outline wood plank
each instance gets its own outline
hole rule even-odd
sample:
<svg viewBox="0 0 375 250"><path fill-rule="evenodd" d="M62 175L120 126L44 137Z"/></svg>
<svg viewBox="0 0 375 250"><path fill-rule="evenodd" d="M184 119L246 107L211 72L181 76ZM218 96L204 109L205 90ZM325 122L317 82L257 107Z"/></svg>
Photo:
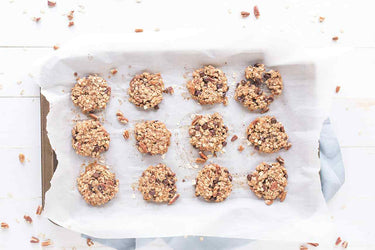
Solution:
<svg viewBox="0 0 375 250"><path fill-rule="evenodd" d="M55 152L52 149L48 137L46 127L47 122L46 118L49 111L49 103L42 94L40 99L41 113L41 162L42 184L42 202L44 207L45 198L45 194L50 187L50 181L57 166L57 161Z"/></svg>

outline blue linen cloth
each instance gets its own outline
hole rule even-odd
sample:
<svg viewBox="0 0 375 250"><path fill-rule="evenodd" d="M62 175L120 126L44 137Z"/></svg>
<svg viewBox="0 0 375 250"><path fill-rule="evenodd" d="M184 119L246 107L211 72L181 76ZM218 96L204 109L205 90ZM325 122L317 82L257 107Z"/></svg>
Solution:
<svg viewBox="0 0 375 250"><path fill-rule="evenodd" d="M200 237L196 236L189 236L188 238L180 237L171 237L159 238L160 242L155 242L155 238L140 238L136 239L132 238L124 239L102 239L90 237L91 239L105 245L116 249L127 250L132 250L138 248L149 249L149 243L153 242L153 249L163 249L167 247L170 249L184 249L189 250L193 249L197 250L202 249L214 249L218 250L223 249L232 249L238 247L245 246L253 240L210 237L204 237L204 241L200 241ZM324 197L326 201L330 200L343 184L345 180L345 173L339 144L332 127L332 126L328 117L324 122L322 128L319 142L321 169L320 174L322 190ZM85 238L90 236L81 235Z"/></svg>

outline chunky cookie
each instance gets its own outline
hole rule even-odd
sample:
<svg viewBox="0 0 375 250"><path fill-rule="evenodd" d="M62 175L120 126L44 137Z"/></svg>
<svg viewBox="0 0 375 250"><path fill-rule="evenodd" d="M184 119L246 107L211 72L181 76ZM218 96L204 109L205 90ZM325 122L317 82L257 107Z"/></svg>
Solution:
<svg viewBox="0 0 375 250"><path fill-rule="evenodd" d="M198 149L202 151L209 151L213 153L221 151L224 146L228 143L226 142L228 129L224 124L222 116L217 113L213 114L203 115L196 115L189 129L190 141L191 145Z"/></svg>
<svg viewBox="0 0 375 250"><path fill-rule="evenodd" d="M98 164L95 162L86 166L85 171L81 173L79 178L77 178L78 189L85 201L89 204L93 206L99 206L104 204L111 200L115 196L118 191L119 185L119 181L115 179L115 174L109 171L106 166Z"/></svg>
<svg viewBox="0 0 375 250"><path fill-rule="evenodd" d="M287 171L284 165L284 160L279 156L276 163L269 164L264 162L257 166L255 171L247 176L248 184L250 188L258 198L264 199L267 205L271 205L275 199L279 198L281 202L285 199L287 192L285 189L287 185Z"/></svg>
<svg viewBox="0 0 375 250"><path fill-rule="evenodd" d="M209 164L204 167L198 174L196 181L195 194L197 197L202 196L206 201L210 201L219 202L224 201L230 194L232 190L232 177L227 168L220 166L216 164Z"/></svg>
<svg viewBox="0 0 375 250"><path fill-rule="evenodd" d="M209 104L222 103L227 104L227 99L226 94L229 88L227 84L227 79L225 75L221 70L214 67L210 65L203 68L198 69L193 72L193 79L187 83L187 88L191 95L193 99L197 100L201 104Z"/></svg>
<svg viewBox="0 0 375 250"><path fill-rule="evenodd" d="M137 123L135 127L135 138L137 142L136 144L139 152L144 153L148 153L152 155L159 154L163 154L167 152L169 147L170 143L171 132L167 129L165 124L159 121L155 120L156 121L146 121L141 123Z"/></svg>
<svg viewBox="0 0 375 250"><path fill-rule="evenodd" d="M269 105L274 101L274 97L282 94L283 84L281 76L279 72L272 70L266 72L264 64L256 64L253 66L248 66L245 70L245 76L248 81L242 81L238 83L235 91L235 99L240 102L243 106L247 108L251 111L259 110L262 114L269 110Z"/></svg>
<svg viewBox="0 0 375 250"><path fill-rule="evenodd" d="M252 145L253 145L256 150L267 153L273 153L278 151L283 148L287 150L293 145L288 141L288 136L285 131L284 127L281 122L278 122L275 117L269 116L257 117L248 127L247 130L247 138Z"/></svg>
<svg viewBox="0 0 375 250"><path fill-rule="evenodd" d="M142 174L139 180L138 185L138 190L142 193L144 200L156 202L170 202L176 195L177 189L176 185L177 179L175 173L172 172L170 168L163 164L159 164L155 166L149 166Z"/></svg>
<svg viewBox="0 0 375 250"><path fill-rule="evenodd" d="M75 150L77 154L84 156L98 157L101 153L107 151L109 148L110 137L108 132L105 129L100 123L99 121L89 120L85 120L83 121L78 121L72 130L72 145Z"/></svg>
<svg viewBox="0 0 375 250"><path fill-rule="evenodd" d="M269 106L272 102L274 100L273 96L265 94L263 90L259 87L249 81L244 81L244 80L237 84L237 86L235 92L235 99L241 103L245 107L252 111L260 110L262 114L263 113L267 112L269 110Z"/></svg>
<svg viewBox="0 0 375 250"><path fill-rule="evenodd" d="M74 104L75 105L81 108L82 112L85 113L94 112L102 110L106 108L106 105L110 98L111 93L111 89L108 85L105 79L99 76L95 75L90 75L87 77L79 78L76 83L71 92L71 98Z"/></svg>
<svg viewBox="0 0 375 250"><path fill-rule="evenodd" d="M163 98L164 83L160 73L153 74L146 72L137 75L131 80L129 89L128 90L129 97L129 101L139 107L146 109L153 108L157 109Z"/></svg>

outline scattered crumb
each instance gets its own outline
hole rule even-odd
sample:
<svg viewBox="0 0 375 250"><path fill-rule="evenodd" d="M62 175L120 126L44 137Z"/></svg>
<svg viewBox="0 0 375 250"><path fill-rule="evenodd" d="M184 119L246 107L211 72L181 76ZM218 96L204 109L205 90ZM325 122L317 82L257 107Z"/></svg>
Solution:
<svg viewBox="0 0 375 250"><path fill-rule="evenodd" d="M174 91L173 87L167 87L167 88L163 90L163 92L171 95L175 92Z"/></svg>
<svg viewBox="0 0 375 250"><path fill-rule="evenodd" d="M258 6L254 6L254 14L257 20L260 16L260 14Z"/></svg>
<svg viewBox="0 0 375 250"><path fill-rule="evenodd" d="M54 50L58 50L59 48L59 46L58 45L54 45L53 48Z"/></svg>
<svg viewBox="0 0 375 250"><path fill-rule="evenodd" d="M89 238L88 237L86 242L89 247L93 246L94 244L94 242Z"/></svg>
<svg viewBox="0 0 375 250"><path fill-rule="evenodd" d="M238 148L238 151L241 152L245 149L244 148L241 144Z"/></svg>
<svg viewBox="0 0 375 250"><path fill-rule="evenodd" d="M185 240L188 236L186 235L184 235Z"/></svg>
<svg viewBox="0 0 375 250"><path fill-rule="evenodd" d="M155 32L159 32L160 30L160 28L155 28L154 30Z"/></svg>
<svg viewBox="0 0 375 250"><path fill-rule="evenodd" d="M41 15L42 14L45 14L45 10L40 10Z"/></svg>
<svg viewBox="0 0 375 250"><path fill-rule="evenodd" d="M118 70L115 68L114 68L110 70L110 72L113 76L114 75L118 73Z"/></svg>
<svg viewBox="0 0 375 250"><path fill-rule="evenodd" d="M21 153L19 155L19 160L21 164L22 162L22 165L25 161L25 155Z"/></svg>
<svg viewBox="0 0 375 250"><path fill-rule="evenodd" d="M48 0L48 7L52 7L51 8L56 6L56 1L52 1Z"/></svg>
<svg viewBox="0 0 375 250"><path fill-rule="evenodd" d="M199 238L201 242L202 241L204 240L204 237L201 237Z"/></svg>
<svg viewBox="0 0 375 250"><path fill-rule="evenodd" d="M344 33L344 30L342 29L340 29L340 33Z"/></svg>
<svg viewBox="0 0 375 250"><path fill-rule="evenodd" d="M20 95L24 95L24 90L23 88L20 92Z"/></svg>
<svg viewBox="0 0 375 250"><path fill-rule="evenodd" d="M320 23L324 22L325 18L326 17L321 17L320 15L319 20Z"/></svg>
<svg viewBox="0 0 375 250"><path fill-rule="evenodd" d="M77 74L79 73L75 72L72 74L76 77L79 75Z"/></svg>
<svg viewBox="0 0 375 250"><path fill-rule="evenodd" d="M250 13L245 11L241 11L241 16L244 18L248 17L250 14Z"/></svg>
<svg viewBox="0 0 375 250"><path fill-rule="evenodd" d="M339 39L339 37L337 36L335 36L333 37L332 38L333 41L338 41Z"/></svg>
<svg viewBox="0 0 375 250"><path fill-rule="evenodd" d="M138 28L136 29L135 30L136 33L140 33L143 32L143 29Z"/></svg>
<svg viewBox="0 0 375 250"><path fill-rule="evenodd" d="M341 87L342 86L336 86L335 91L337 93L340 91Z"/></svg>
<svg viewBox="0 0 375 250"><path fill-rule="evenodd" d="M74 25L74 22L72 21L70 21L68 25L68 27L70 27Z"/></svg>
<svg viewBox="0 0 375 250"><path fill-rule="evenodd" d="M141 0L136 0L136 3L141 3Z"/></svg>

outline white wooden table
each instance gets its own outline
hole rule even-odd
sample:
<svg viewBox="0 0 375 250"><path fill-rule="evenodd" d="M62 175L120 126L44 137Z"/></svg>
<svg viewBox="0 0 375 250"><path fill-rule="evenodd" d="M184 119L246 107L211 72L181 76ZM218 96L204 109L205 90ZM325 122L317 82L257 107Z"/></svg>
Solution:
<svg viewBox="0 0 375 250"><path fill-rule="evenodd" d="M263 34L272 34L298 42L303 46L318 48L345 47L349 48L340 61L336 85L341 85L339 94L332 89L333 102L331 116L341 145L346 171L346 182L339 192L328 204L333 220L337 227L337 235L349 242L349 247L353 249L366 249L375 248L374 212L375 206L375 192L373 187L375 171L375 112L374 81L375 59L374 2L370 0L321 0L309 1L287 0L263 1L222 1L124 0L95 1L91 0L57 0L56 8L49 8L46 0L0 0L0 154L1 164L0 199L0 222L7 222L11 227L6 230L0 230L0 249L38 248L40 246L29 243L31 236L52 239L54 248L87 248L86 242L79 234L54 225L44 218L35 216L36 207L41 203L40 144L40 124L39 87L32 83L31 65L38 59L54 52L53 46L58 45L80 34L93 33L103 36L107 33L122 33L133 32L137 28L142 28L146 32L161 32L185 29L196 30L219 30L222 34L219 39L229 30L244 33L254 32L254 36L259 35L256 31L261 29ZM255 249L298 249L300 242L258 242L251 245ZM75 26L68 27L69 19L65 16L73 9ZM252 12L254 4L259 6L261 16L257 21ZM22 217L28 213L34 220L32 224L26 224ZM25 154L27 161L22 165L18 160L18 153ZM240 11L251 11L250 18L241 18ZM319 16L327 17L323 23L318 23ZM105 247L96 242L93 247L97 249ZM41 17L39 22L32 21L32 17ZM337 43L332 41L333 36L339 36ZM331 239L333 247L335 239Z"/></svg>

